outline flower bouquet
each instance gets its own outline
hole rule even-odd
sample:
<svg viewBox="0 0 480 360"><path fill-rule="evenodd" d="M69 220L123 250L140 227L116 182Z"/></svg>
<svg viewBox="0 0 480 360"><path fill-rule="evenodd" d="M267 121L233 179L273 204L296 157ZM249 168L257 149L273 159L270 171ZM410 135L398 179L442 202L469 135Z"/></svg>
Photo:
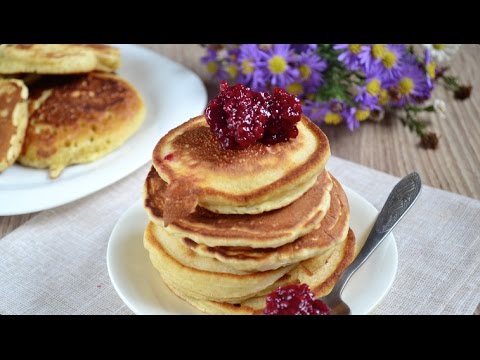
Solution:
<svg viewBox="0 0 480 360"><path fill-rule="evenodd" d="M460 44L424 44L423 46L403 44L235 44L213 45L205 45L207 53L201 60L211 75L218 80L227 80L232 83L242 83L257 91L272 90L273 87L282 87L302 101L304 113L317 124L346 125L352 131L358 128L362 122L368 120L381 121L386 112L397 111L403 124L420 137L422 148L437 148L438 138L435 133L427 131L428 122L420 119L421 112L439 112L441 116L445 116L445 102L436 99L432 104L427 103L436 85L441 84L454 93L456 99L463 100L470 96L471 86L461 86L455 77L447 74L448 68L445 64L458 49Z"/></svg>

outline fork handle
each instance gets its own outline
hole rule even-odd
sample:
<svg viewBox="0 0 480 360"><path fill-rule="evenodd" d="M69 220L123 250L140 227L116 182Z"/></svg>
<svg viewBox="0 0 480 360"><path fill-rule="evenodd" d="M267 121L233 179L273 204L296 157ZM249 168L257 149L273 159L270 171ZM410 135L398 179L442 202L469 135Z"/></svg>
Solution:
<svg viewBox="0 0 480 360"><path fill-rule="evenodd" d="M356 258L344 272L341 276L332 290L331 294L336 293L340 295L349 279L355 272L368 258L383 241L416 201L420 193L421 187L421 179L417 172L413 172L401 179L393 189L379 214L371 231L361 250Z"/></svg>

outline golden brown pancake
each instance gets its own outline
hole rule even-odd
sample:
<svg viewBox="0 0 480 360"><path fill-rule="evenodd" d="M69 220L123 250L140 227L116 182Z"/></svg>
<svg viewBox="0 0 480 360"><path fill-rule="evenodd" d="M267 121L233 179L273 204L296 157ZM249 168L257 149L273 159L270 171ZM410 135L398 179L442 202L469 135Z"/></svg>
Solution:
<svg viewBox="0 0 480 360"><path fill-rule="evenodd" d="M202 257L209 257L214 258L227 265L241 271L265 271L300 262L307 259L318 256L335 246L341 241L346 238L349 227L349 210L347 197L337 180L333 178L334 182L334 187L331 194L330 208L318 227L295 241L277 248L264 248L254 249L246 247L233 247L229 246L211 247L201 244L196 243L187 238L182 238L177 240L182 242Z"/></svg>
<svg viewBox="0 0 480 360"><path fill-rule="evenodd" d="M174 238L166 232L162 226L155 225L152 221L147 226L146 232L159 243L168 254L182 265L196 269L210 272L232 274L243 275L251 272L238 270L211 257L206 257L200 256L189 247L184 245L181 240Z"/></svg>
<svg viewBox="0 0 480 360"><path fill-rule="evenodd" d="M343 272L353 260L355 251L355 237L352 231L350 230L345 240L340 243L330 252L303 262L268 288L268 292L272 291L278 287L296 283L306 283L310 288L316 297L326 296L329 293L340 276ZM177 285L165 279L164 280L168 287L178 296L191 304L199 310L208 314L248 315L255 314L262 314L265 304L265 299L267 292L263 291L261 295L252 297L235 304L226 302L207 301L190 296L174 285Z"/></svg>
<svg viewBox="0 0 480 360"><path fill-rule="evenodd" d="M51 177L56 178L67 165L91 162L109 153L125 142L131 135L137 131L144 119L145 111L143 100L135 88L125 80L115 75L95 72L84 75L56 76L45 76L30 88L29 110L30 120L19 162L24 165L39 168L49 168Z"/></svg>
<svg viewBox="0 0 480 360"><path fill-rule="evenodd" d="M306 234L318 226L326 213L330 204L330 191L333 185L331 178L327 172L323 171L317 179L315 186L310 189L295 202L283 208L255 215L245 214L241 215L233 214L217 214L198 206L193 213L182 219L178 219L167 227L166 231L176 237L186 237L197 243L213 246L245 246L256 248L276 247L289 243ZM144 190L144 204L151 220L160 226L164 226L163 218L166 205L166 197L167 185L158 175L153 167L146 178Z"/></svg>
<svg viewBox="0 0 480 360"><path fill-rule="evenodd" d="M294 267L290 266L278 269L262 272L247 274L238 274L220 273L200 270L184 265L175 259L163 248L152 230L151 222L147 227L144 238L144 245L148 252L153 265L160 273L163 279L168 283L172 283L178 289L185 293L198 299L231 302L241 301L252 296L271 285Z"/></svg>
<svg viewBox="0 0 480 360"><path fill-rule="evenodd" d="M188 211L193 211L196 204L213 212L228 214L256 214L280 208L292 203L299 198L314 185L330 155L329 143L324 133L304 115L297 126L299 131L297 138L269 146L258 143L242 150L226 150L222 148L210 130L204 116L198 116L172 130L160 140L153 152L153 164L161 178L171 186L178 182L182 183L181 187L184 191L172 191L168 196L173 198L172 203L177 204L184 196L189 199L185 206ZM179 217L168 215L168 206L165 221L169 223ZM173 209L176 215L184 215L180 209Z"/></svg>
<svg viewBox="0 0 480 360"><path fill-rule="evenodd" d="M120 53L118 49L109 46L97 44L2 44L0 47L0 74L34 73L41 74L74 74L85 73L97 70L98 71L112 72L119 68L120 62Z"/></svg>
<svg viewBox="0 0 480 360"><path fill-rule="evenodd" d="M188 238L178 237L171 234L160 224L156 224L151 230L157 240L168 253L182 264L202 270L217 272L237 273L234 271L251 272L266 271L297 263L306 259L317 256L327 251L345 238L349 227L349 215L348 202L344 193L339 184L335 180L335 187L332 193L331 205L327 214L318 227L291 243L275 248L227 247L229 246L211 247L196 243Z"/></svg>
<svg viewBox="0 0 480 360"><path fill-rule="evenodd" d="M24 139L28 120L27 104L28 90L22 81L13 79L0 79L0 172L12 165L16 160L20 153Z"/></svg>

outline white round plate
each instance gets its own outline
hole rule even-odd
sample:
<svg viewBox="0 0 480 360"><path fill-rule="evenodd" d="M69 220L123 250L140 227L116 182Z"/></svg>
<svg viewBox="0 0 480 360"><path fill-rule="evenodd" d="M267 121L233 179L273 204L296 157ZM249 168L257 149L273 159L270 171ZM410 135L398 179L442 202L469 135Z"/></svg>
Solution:
<svg viewBox="0 0 480 360"><path fill-rule="evenodd" d="M28 168L15 164L0 174L0 216L29 213L56 207L78 199L97 191L125 177L151 160L151 153L157 141L169 130L190 118L201 114L206 105L207 99L206 90L200 78L190 70L148 49L135 45L115 44L121 51L122 64L118 73L132 83L142 95L147 109L145 120L138 132L119 148L108 155L92 163L67 167L57 180L50 180L47 170Z"/></svg>
<svg viewBox="0 0 480 360"><path fill-rule="evenodd" d="M142 206L142 201L138 200L122 216L117 223L110 237L107 252L107 265L111 280L118 294L129 308L136 314L202 314L184 301L180 299L169 290L149 260L148 252L143 248L143 232L148 222L148 218ZM367 314L376 306L389 290L393 282L397 269L398 255L394 237L391 233L365 263L351 278L342 295L343 299L350 307L353 314ZM351 211L351 221L350 225L356 236L357 246L362 246L377 216L378 212L369 202L352 190L345 187Z"/></svg>

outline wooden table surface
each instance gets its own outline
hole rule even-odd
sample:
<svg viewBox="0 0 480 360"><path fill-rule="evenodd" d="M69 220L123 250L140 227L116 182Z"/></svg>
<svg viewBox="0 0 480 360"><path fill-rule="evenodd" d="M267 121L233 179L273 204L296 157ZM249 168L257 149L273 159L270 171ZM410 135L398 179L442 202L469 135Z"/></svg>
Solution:
<svg viewBox="0 0 480 360"><path fill-rule="evenodd" d="M461 80L474 86L471 98L462 102L454 100L451 94L439 86L433 97L446 101L448 114L445 120L435 114L431 115L432 129L441 136L439 148L435 150L424 150L419 148L416 136L403 127L398 118L378 123L364 123L358 131L351 133L344 127L323 127L330 140L332 154L397 176L402 176L412 171L417 171L425 184L471 197L480 199L480 45L464 45L451 63L452 73L458 75ZM210 96L214 94L216 90L199 60L204 50L198 45L150 45L146 46L194 70L206 81ZM0 238L25 222L35 214L7 217L0 217Z"/></svg>

